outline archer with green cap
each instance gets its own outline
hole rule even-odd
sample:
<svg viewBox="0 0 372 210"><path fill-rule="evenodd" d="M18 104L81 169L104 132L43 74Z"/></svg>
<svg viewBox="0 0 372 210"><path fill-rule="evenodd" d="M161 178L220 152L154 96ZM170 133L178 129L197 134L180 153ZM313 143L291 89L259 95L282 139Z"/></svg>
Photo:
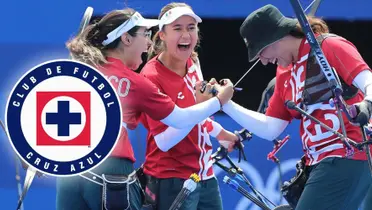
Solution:
<svg viewBox="0 0 372 210"><path fill-rule="evenodd" d="M308 180L303 184L304 189L297 194L298 198L291 203L296 210L320 210L327 209L344 210L358 209L371 183L371 175L368 167L366 154L356 149L355 155L346 158L346 147L338 137L332 132L324 129L295 110L286 107L286 102L291 101L311 115L338 132L342 132L340 122L335 109L329 102L332 95L328 82L312 54L311 49L297 20L286 17L273 5L267 5L252 12L245 20L240 28L240 33L245 42L248 49L248 57L250 62L258 59L265 65L269 63L277 64L276 81L274 92L269 101L267 110L264 114L246 109L231 101L223 106L223 111L242 126L261 138L272 141L280 135L292 120L300 120L300 134L304 153L305 173ZM330 33L327 25L323 20L313 17L307 17L312 29L329 63L334 69L340 79L344 90L343 97L347 104L357 104L358 116L350 122L342 112L347 137L359 143L363 141L362 135L359 127L352 124L357 123L363 124L371 118L372 108L372 75L371 70L353 44L343 37Z"/></svg>

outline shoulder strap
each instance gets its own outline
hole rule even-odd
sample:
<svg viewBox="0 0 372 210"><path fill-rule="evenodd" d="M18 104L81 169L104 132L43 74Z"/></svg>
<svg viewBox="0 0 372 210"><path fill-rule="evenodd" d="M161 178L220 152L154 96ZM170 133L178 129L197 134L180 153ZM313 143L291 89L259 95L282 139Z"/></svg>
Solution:
<svg viewBox="0 0 372 210"><path fill-rule="evenodd" d="M338 35L330 33L324 33L326 34L322 34L317 37L316 38L316 39L318 42L320 46L326 38L333 37L337 37Z"/></svg>
<svg viewBox="0 0 372 210"><path fill-rule="evenodd" d="M347 85L343 78L339 77L338 77L341 83L343 89L343 93L342 95L345 100L352 98L358 93L358 88L352 85L351 86ZM321 47L324 40L330 37L338 37L338 35L330 33L324 33L326 34L322 34L317 37L316 38L316 39ZM306 70L306 74L308 74L308 70L311 69L311 62L308 62ZM312 49L308 57L314 57L310 54L312 54ZM335 72L336 76L338 76L337 73L338 72ZM310 58L309 59L310 61Z"/></svg>

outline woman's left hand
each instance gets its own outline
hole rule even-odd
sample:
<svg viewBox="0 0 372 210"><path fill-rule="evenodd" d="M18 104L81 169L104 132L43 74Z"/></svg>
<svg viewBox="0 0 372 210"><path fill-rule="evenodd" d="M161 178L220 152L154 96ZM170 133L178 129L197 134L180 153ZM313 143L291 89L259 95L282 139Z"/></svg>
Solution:
<svg viewBox="0 0 372 210"><path fill-rule="evenodd" d="M237 141L239 141L239 140L238 136L231 132L224 129L222 129L220 133L216 136L216 138L219 142L224 148L228 149L228 152L230 152L234 150L234 147Z"/></svg>

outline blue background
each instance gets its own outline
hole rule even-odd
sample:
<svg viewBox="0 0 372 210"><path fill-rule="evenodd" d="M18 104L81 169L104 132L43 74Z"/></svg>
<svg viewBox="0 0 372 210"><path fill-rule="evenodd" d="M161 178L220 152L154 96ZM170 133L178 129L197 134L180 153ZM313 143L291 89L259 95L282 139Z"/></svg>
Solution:
<svg viewBox="0 0 372 210"><path fill-rule="evenodd" d="M130 0L126 1L110 0L91 1L87 0L19 0L17 1L2 1L0 8L1 27L0 42L1 55L0 111L0 119L4 120L5 104L11 89L21 75L32 67L42 62L52 59L67 58L68 54L64 44L76 31L86 7L91 5L94 9L94 15L101 15L105 12L116 8L121 9L126 5L139 11L145 16L157 16L162 6L170 2L162 0ZM272 150L273 144L268 141L260 139L255 136L251 141L244 143L248 161L238 164L246 173L254 186L276 203L279 203L280 196L278 192L277 183L278 176L277 167L274 163L266 159L267 154ZM289 1L281 0L190 0L186 2L192 6L196 13L203 17L232 19L237 18L243 18L255 9L269 3L275 4L286 16L294 16ZM0 131L0 152L2 156L0 160L0 193L1 209L14 209L17 201L17 184L15 178L15 163L12 149L4 133ZM364 0L324 0L317 14L327 19L354 20L372 20L370 9L372 5L372 1ZM25 199L24 206L26 210L48 210L55 209L55 178L50 177L40 179L36 177ZM294 175L295 162L302 156L301 145L298 132L299 122L293 121L281 137L288 134L292 137L278 155L282 162L282 166L285 181ZM225 173L216 168L216 173L219 180L225 209L258 209L232 189L221 182ZM139 128L129 133L134 147L137 159L136 167L143 161L145 131L141 125ZM227 129L231 131L242 128L224 114L216 114L215 119ZM303 5L308 5L311 0L302 0ZM21 178L24 179L24 172L21 168ZM231 156L236 159L236 151ZM214 147L219 146L214 140Z"/></svg>

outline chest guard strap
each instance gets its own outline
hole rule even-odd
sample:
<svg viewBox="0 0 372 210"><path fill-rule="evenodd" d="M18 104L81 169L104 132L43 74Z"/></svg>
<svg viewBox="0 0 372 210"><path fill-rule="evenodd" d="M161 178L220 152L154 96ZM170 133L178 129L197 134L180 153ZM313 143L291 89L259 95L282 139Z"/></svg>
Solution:
<svg viewBox="0 0 372 210"><path fill-rule="evenodd" d="M332 90L330 89L328 81L316 60L312 50L311 49L309 56L305 72L306 76L304 87L304 90L302 94L303 104L310 105L327 101L333 96ZM347 85L345 81L340 77L339 78L342 86L343 92L342 97L346 100L353 98L357 93L359 89L352 85L351 86ZM327 34L329 33L320 35L316 38L320 46L325 39L329 37L335 37L338 35L332 34ZM334 72L336 76L337 76L337 72Z"/></svg>

